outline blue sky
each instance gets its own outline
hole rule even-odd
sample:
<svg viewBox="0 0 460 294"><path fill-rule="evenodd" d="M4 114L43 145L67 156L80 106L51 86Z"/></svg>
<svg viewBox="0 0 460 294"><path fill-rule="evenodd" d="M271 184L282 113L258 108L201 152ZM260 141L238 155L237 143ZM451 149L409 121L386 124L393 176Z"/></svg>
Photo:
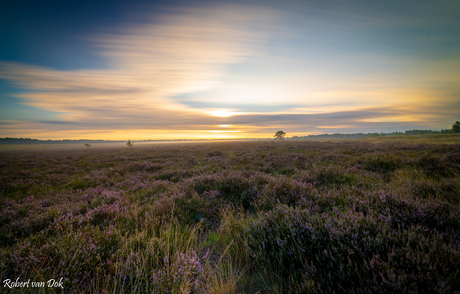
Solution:
<svg viewBox="0 0 460 294"><path fill-rule="evenodd" d="M144 139L270 137L280 128L290 136L320 133L388 132L412 129L445 129L460 119L460 4L456 1L357 1L350 1L111 1L8 1L0 13L0 128L0 137L119 139L127 138Z"/></svg>

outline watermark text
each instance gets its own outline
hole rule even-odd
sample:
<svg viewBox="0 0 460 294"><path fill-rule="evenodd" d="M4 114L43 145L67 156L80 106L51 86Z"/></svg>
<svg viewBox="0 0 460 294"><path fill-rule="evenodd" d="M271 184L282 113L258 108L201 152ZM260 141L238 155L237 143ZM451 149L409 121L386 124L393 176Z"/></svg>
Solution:
<svg viewBox="0 0 460 294"><path fill-rule="evenodd" d="M51 288L60 288L64 289L63 282L63 278L61 277L59 281L55 280L56 279L51 279L46 282L42 281L36 282L38 281L32 281L29 279L26 281L20 281L20 280L19 276L16 280L7 279L3 280L3 287L6 287L11 289L14 288L42 288L46 287Z"/></svg>

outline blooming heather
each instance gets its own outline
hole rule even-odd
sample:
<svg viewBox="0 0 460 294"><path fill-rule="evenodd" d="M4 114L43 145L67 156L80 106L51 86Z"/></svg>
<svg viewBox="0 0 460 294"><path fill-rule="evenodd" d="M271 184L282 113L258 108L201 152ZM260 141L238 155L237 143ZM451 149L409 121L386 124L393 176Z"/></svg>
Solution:
<svg viewBox="0 0 460 294"><path fill-rule="evenodd" d="M77 147L68 149L0 151L0 278L38 281L63 278L64 293L101 292L134 293L219 293L218 281L234 281L232 285L241 293L388 293L460 293L460 144L412 144L407 141L374 143L366 141L258 141L139 146L132 148Z"/></svg>

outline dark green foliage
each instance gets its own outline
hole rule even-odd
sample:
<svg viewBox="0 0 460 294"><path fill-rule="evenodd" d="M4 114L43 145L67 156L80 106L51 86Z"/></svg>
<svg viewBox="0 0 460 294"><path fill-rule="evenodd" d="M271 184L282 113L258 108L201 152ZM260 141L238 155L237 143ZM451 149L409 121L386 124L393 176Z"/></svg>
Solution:
<svg viewBox="0 0 460 294"><path fill-rule="evenodd" d="M460 123L459 121L455 121L457 122L453 124L452 127L452 132L455 133L460 133Z"/></svg>

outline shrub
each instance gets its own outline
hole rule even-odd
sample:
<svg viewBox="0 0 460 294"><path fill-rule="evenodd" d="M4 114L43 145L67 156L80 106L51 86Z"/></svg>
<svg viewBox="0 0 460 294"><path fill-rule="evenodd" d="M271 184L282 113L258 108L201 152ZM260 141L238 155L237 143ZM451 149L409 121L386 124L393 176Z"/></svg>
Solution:
<svg viewBox="0 0 460 294"><path fill-rule="evenodd" d="M211 151L207 153L208 158L209 157L222 156L223 156L223 153L219 150L213 150L215 151Z"/></svg>
<svg viewBox="0 0 460 294"><path fill-rule="evenodd" d="M191 251L184 254L180 253L175 262L170 262L167 256L164 259L164 267L156 271L153 276L152 286L154 293L210 293L210 283L211 273L206 265L207 253L200 259L195 251Z"/></svg>

